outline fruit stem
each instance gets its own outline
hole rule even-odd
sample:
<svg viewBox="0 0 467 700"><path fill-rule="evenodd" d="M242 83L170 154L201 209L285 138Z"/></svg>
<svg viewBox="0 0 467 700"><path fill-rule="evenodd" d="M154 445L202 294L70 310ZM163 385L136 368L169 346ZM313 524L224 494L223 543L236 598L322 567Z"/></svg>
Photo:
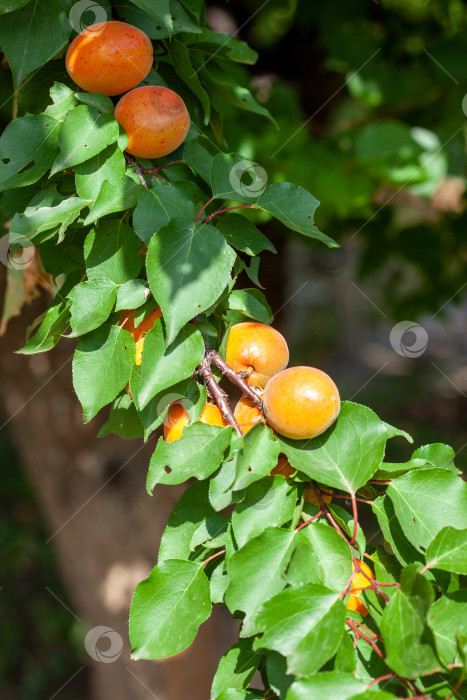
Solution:
<svg viewBox="0 0 467 700"><path fill-rule="evenodd" d="M207 353L199 365L198 364L197 371L203 379L210 394L215 401L224 419L231 427L235 429L238 435L241 436L244 434L236 420L229 405L225 394L219 386L213 375L210 367L211 361L209 356Z"/></svg>
<svg viewBox="0 0 467 700"><path fill-rule="evenodd" d="M216 351L210 348L206 348L206 355L210 358L210 362L220 369L225 376L233 383L237 385L241 390L245 397L253 401L262 410L262 400L258 394L247 384L244 378L240 376L237 372L230 367Z"/></svg>

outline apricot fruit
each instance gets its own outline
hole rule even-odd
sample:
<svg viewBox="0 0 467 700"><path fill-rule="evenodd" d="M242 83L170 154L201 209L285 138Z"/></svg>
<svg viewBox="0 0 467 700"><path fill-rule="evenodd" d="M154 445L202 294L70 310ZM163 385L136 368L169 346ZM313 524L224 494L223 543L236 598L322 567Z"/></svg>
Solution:
<svg viewBox="0 0 467 700"><path fill-rule="evenodd" d="M304 499L307 502L316 505L320 507L319 501L313 488L305 490ZM328 489L329 493L322 493L322 499L324 503L329 504L332 500L332 490Z"/></svg>
<svg viewBox="0 0 467 700"><path fill-rule="evenodd" d="M248 385L264 388L271 378L287 366L289 359L289 353L287 344L284 338L278 331L267 325L257 322L242 322L231 327L228 338L226 352L226 362L237 372L249 373L245 378Z"/></svg>
<svg viewBox="0 0 467 700"><path fill-rule="evenodd" d="M166 442L172 442L182 437L183 430L189 424L189 415L181 401L175 401L170 407L164 422L164 438ZM218 426L226 426L227 424L223 418L220 410L215 404L206 403L198 420L206 424Z"/></svg>
<svg viewBox="0 0 467 700"><path fill-rule="evenodd" d="M121 312L120 320L120 324L122 328L130 332L135 342L136 347L135 364L140 365L142 361L142 355L145 336L148 331L152 329L156 320L162 316L162 312L159 306L157 306L135 327L134 322L135 310L125 310Z"/></svg>
<svg viewBox="0 0 467 700"><path fill-rule="evenodd" d="M371 588L371 583L368 579L374 579L374 573L366 563L362 561L358 561L358 564L364 573L355 570L355 566L352 561L352 569L354 573L352 579L351 585L352 585L351 593L346 605L347 609L356 611L363 616L367 615L369 611L359 597L361 590Z"/></svg>
<svg viewBox="0 0 467 700"><path fill-rule="evenodd" d="M296 469L291 466L288 461L286 456L280 453L277 464L270 473L270 476L281 475L288 479L296 473Z"/></svg>
<svg viewBox="0 0 467 700"><path fill-rule="evenodd" d="M143 31L127 23L118 21L107 21L94 24L82 31L70 44L66 57L66 69L75 83L84 90L109 96L118 95L132 89L146 77L152 67L153 59L153 49L151 41Z"/></svg>
<svg viewBox="0 0 467 700"><path fill-rule="evenodd" d="M117 121L124 129L128 137L128 143L126 151L134 156L148 159L161 157L170 154L184 141L190 125L190 117L182 98L176 93L168 88L157 86L143 86L130 91L121 98L115 108L114 115Z"/></svg>
<svg viewBox="0 0 467 700"><path fill-rule="evenodd" d="M244 433L246 433L253 428L256 424L262 420L264 420L261 411L255 403L246 397L242 396L235 407L234 416Z"/></svg>
<svg viewBox="0 0 467 700"><path fill-rule="evenodd" d="M263 407L267 422L275 431L284 436L293 439L307 439L315 437L322 433L334 423L340 411L340 399L338 390L332 379L324 372L315 368L303 366L299 366L286 369L273 376L267 384L264 392Z"/></svg>

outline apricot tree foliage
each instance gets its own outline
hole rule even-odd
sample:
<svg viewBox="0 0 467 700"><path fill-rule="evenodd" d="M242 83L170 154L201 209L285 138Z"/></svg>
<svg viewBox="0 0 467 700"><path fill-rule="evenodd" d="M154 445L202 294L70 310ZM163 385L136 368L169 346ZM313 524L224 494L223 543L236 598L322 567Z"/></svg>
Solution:
<svg viewBox="0 0 467 700"><path fill-rule="evenodd" d="M0 0L0 43L12 73L14 116L0 139L0 210L9 227L8 286L3 321L18 311L24 298L16 291L30 265L36 270L35 282L55 292L48 309L29 330L22 354L45 352L69 338L78 339L73 361L73 383L87 423L110 403L110 413L100 433L147 440L163 424L172 400L181 399L190 423L173 443L160 437L149 465L147 491L164 484L191 483L169 517L153 572L136 589L130 614L130 635L134 659L166 658L188 647L215 605L225 605L240 622L239 641L222 656L210 696L224 700L278 697L287 700L319 698L382 700L398 697L464 698L467 644L467 487L455 466L453 449L440 443L419 447L405 464L385 462L386 441L397 437L411 441L407 434L385 423L366 407L346 401L336 422L324 434L307 441L282 437L261 421L244 435L218 383L223 374L254 401L244 377L223 362L229 327L251 319L270 324L274 317L259 284L259 253L275 248L255 225L255 213L278 219L286 227L331 247L337 244L313 224L318 201L299 185L268 181L263 169L243 156L226 152L222 138L223 105L227 102L272 120L245 85L237 83L235 63L254 64L257 55L243 42L207 28L202 0L138 0L84 5L66 0ZM183 145L166 158L136 161L124 153L128 138L113 116L115 102L106 96L79 91L64 71L67 43L82 29L87 6L96 19L122 19L144 30L153 43L155 64L142 84L169 87L184 98L192 123ZM145 334L141 362L137 365L135 339L121 315L131 309L134 328L159 305L163 314ZM209 392L222 410L227 426L199 422ZM358 518L362 512L375 515L372 528L364 532ZM252 280L250 289L234 288L242 271ZM291 471L273 471L285 454ZM363 606L346 607L350 594L359 596ZM264 687L249 688L256 669Z"/></svg>

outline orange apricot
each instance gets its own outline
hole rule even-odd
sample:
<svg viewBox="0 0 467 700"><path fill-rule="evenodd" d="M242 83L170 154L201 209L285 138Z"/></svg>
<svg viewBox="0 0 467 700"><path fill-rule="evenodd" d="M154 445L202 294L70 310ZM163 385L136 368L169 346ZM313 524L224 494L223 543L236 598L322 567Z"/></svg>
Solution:
<svg viewBox="0 0 467 700"><path fill-rule="evenodd" d="M365 605L357 595L351 594L348 599L346 606L347 609L355 611L359 613L365 617L369 612Z"/></svg>
<svg viewBox="0 0 467 700"><path fill-rule="evenodd" d="M234 416L244 433L246 433L254 427L259 422L263 419L261 411L255 403L246 397L242 396L235 407Z"/></svg>
<svg viewBox="0 0 467 700"><path fill-rule="evenodd" d="M271 476L277 475L281 475L288 479L296 473L296 469L291 466L288 461L286 456L280 453L277 464L270 473Z"/></svg>
<svg viewBox="0 0 467 700"><path fill-rule="evenodd" d="M263 408L268 424L281 435L293 439L308 439L319 435L329 428L336 419L340 410L340 399L338 390L332 379L325 373L318 369L304 366L299 366L283 370L270 379L265 389L263 403Z"/></svg>
<svg viewBox="0 0 467 700"><path fill-rule="evenodd" d="M182 98L176 93L168 88L157 86L143 86L130 91L120 99L113 113L117 121L124 129L128 137L127 152L135 156L149 159L162 157L171 153L184 141L190 125L190 117Z"/></svg>
<svg viewBox="0 0 467 700"><path fill-rule="evenodd" d="M226 362L237 372L248 372L246 379L247 384L264 388L271 378L287 366L289 358L288 346L284 338L278 331L267 325L257 322L242 322L231 327L228 338L226 352Z"/></svg>
<svg viewBox="0 0 467 700"><path fill-rule="evenodd" d="M172 442L182 437L183 430L189 424L189 415L180 400L174 402L170 407L164 422L164 438L166 442ZM206 403L198 420L206 424L218 426L226 426L227 424L223 418L220 410L215 404Z"/></svg>
<svg viewBox="0 0 467 700"><path fill-rule="evenodd" d="M354 573L352 579L352 587L350 595L346 605L347 609L359 612L362 616L366 616L369 611L359 597L361 590L371 588L371 583L368 579L374 579L374 573L370 567L363 561L358 561L358 565L362 571L357 571L354 563L352 561L352 569Z"/></svg>
<svg viewBox="0 0 467 700"><path fill-rule="evenodd" d="M66 68L70 76L77 85L87 91L110 96L122 94L138 85L149 73L153 62L153 49L151 41L143 31L127 23L118 21L107 21L94 24L82 31L71 43L66 56Z"/></svg>
<svg viewBox="0 0 467 700"><path fill-rule="evenodd" d="M135 310L122 310L120 318L120 324L122 328L130 332L135 342L136 350L135 361L136 365L140 365L142 361L142 355L145 336L148 331L152 329L156 320L162 316L162 312L159 306L157 306L135 327L134 322Z"/></svg>
<svg viewBox="0 0 467 700"><path fill-rule="evenodd" d="M320 506L319 501L313 488L305 490L304 496L304 500L309 503ZM332 500L332 490L328 489L329 493L322 493L323 502L329 504Z"/></svg>

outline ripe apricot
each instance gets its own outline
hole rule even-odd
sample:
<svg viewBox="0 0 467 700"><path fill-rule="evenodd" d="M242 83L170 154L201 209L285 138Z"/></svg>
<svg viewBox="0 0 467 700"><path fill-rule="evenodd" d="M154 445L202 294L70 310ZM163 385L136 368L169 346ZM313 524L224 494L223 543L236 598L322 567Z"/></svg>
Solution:
<svg viewBox="0 0 467 700"><path fill-rule="evenodd" d="M294 439L307 439L320 435L336 420L340 409L340 399L338 390L332 379L325 373L318 369L304 366L299 366L283 370L270 379L265 389L263 403L263 408L268 424L276 431L286 437Z"/></svg>
<svg viewBox="0 0 467 700"><path fill-rule="evenodd" d="M234 416L244 433L246 433L250 430L259 422L263 419L261 411L255 403L246 397L242 396L235 407Z"/></svg>
<svg viewBox="0 0 467 700"><path fill-rule="evenodd" d="M77 85L87 91L109 96L118 95L130 90L140 83L150 71L153 61L153 49L151 41L143 31L127 23L118 21L107 21L94 24L82 31L71 43L66 56L66 68L70 76Z"/></svg>
<svg viewBox="0 0 467 700"><path fill-rule="evenodd" d="M319 508L320 504L313 487L309 489L305 490L304 499L307 502L318 506ZM323 502L329 504L332 500L332 490L328 489L329 493L322 493Z"/></svg>
<svg viewBox="0 0 467 700"><path fill-rule="evenodd" d="M291 466L288 461L286 456L280 453L277 464L270 473L271 476L278 475L282 475L287 479L294 475L297 470Z"/></svg>
<svg viewBox="0 0 467 700"><path fill-rule="evenodd" d="M346 605L347 609L359 612L362 616L366 616L369 611L359 597L361 590L371 588L371 583L368 579L374 579L374 573L370 567L363 561L358 561L358 565L364 573L355 570L355 565L352 561L352 569L354 573L352 579L352 587L350 595Z"/></svg>
<svg viewBox="0 0 467 700"><path fill-rule="evenodd" d="M190 126L190 116L182 99L179 95L168 88L157 86L144 86L130 91L119 100L114 112L115 118L125 131L128 137L127 152L135 156L149 159L162 157L174 151L184 140Z"/></svg>
<svg viewBox="0 0 467 700"><path fill-rule="evenodd" d="M242 322L231 327L228 338L226 352L226 362L237 372L247 372L246 382L251 386L258 386L264 388L273 375L275 375L287 366L289 358L288 346L284 338L278 331L267 325L257 322Z"/></svg>
<svg viewBox="0 0 467 700"><path fill-rule="evenodd" d="M120 324L122 328L130 332L136 344L136 350L135 361L136 365L140 365L142 361L142 355L145 336L148 331L152 329L156 320L162 316L162 312L159 306L157 306L135 327L134 322L135 310L125 310L121 312L120 320Z"/></svg>
<svg viewBox="0 0 467 700"><path fill-rule="evenodd" d="M172 442L182 437L183 430L189 424L189 415L181 401L175 401L170 407L164 422L164 438L166 442ZM215 404L206 403L200 416L199 421L210 425L223 426L227 425L222 416L220 409Z"/></svg>
<svg viewBox="0 0 467 700"><path fill-rule="evenodd" d="M359 613L363 616L368 615L369 611L361 600L357 595L351 594L348 599L346 606L347 609L355 611Z"/></svg>

